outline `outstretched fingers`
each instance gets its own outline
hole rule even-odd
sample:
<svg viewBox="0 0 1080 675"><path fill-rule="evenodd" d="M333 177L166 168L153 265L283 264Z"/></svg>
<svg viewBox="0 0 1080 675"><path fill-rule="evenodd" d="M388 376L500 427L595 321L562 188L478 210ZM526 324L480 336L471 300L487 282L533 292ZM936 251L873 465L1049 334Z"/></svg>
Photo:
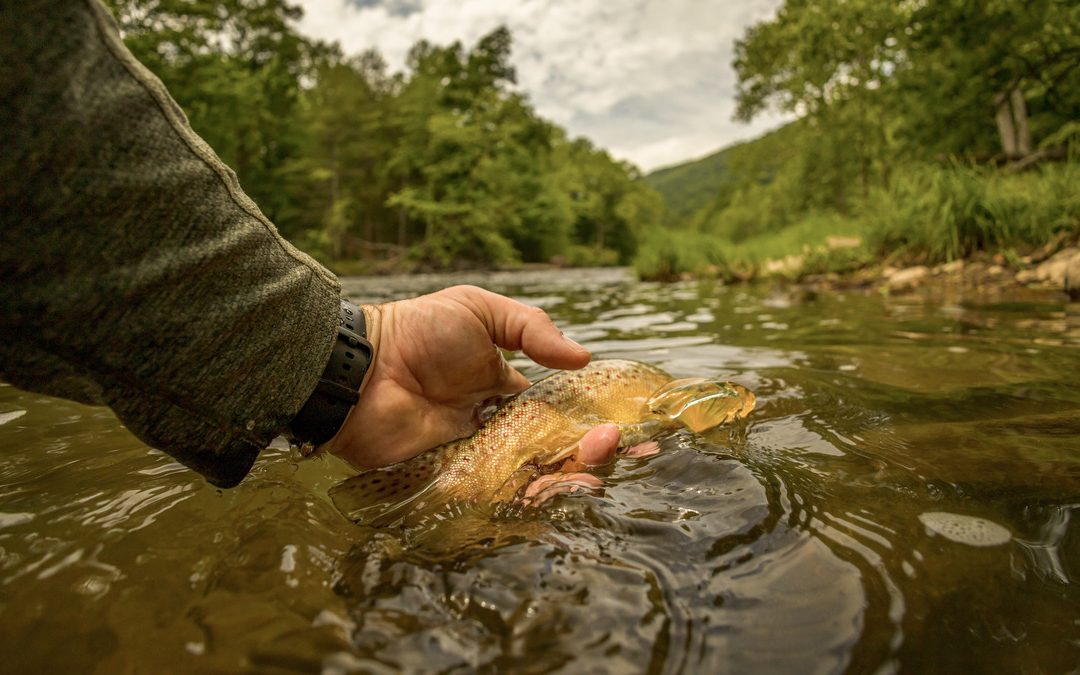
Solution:
<svg viewBox="0 0 1080 675"><path fill-rule="evenodd" d="M620 439L620 430L615 424L603 424L595 427L585 434L579 442L576 454L564 463L559 472L538 477L527 486L522 497L522 503L528 506L537 507L559 494L584 492L597 493L603 488L603 481L596 476L586 472L589 468L608 463L615 455ZM626 450L626 457L640 458L652 456L660 452L659 444L654 441L648 441L631 447Z"/></svg>
<svg viewBox="0 0 1080 675"><path fill-rule="evenodd" d="M584 491L595 492L602 488L603 484L599 478L587 473L572 473L566 474L561 473L542 476L528 485L521 502L527 506L538 506L559 494L580 492Z"/></svg>

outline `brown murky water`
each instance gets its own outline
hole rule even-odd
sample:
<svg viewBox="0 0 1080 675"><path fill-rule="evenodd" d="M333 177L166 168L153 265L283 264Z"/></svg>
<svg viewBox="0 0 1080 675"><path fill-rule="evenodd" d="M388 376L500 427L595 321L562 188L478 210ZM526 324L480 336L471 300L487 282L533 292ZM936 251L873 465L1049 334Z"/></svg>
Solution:
<svg viewBox="0 0 1080 675"><path fill-rule="evenodd" d="M365 301L403 297L466 280L539 304L599 356L645 360L679 375L724 376L755 390L760 404L744 431L664 437L657 457L620 462L604 472L604 494L563 496L540 512L442 523L434 550L396 532L367 531L342 519L325 492L350 472L333 458L296 462L282 446L269 449L241 488L221 492L131 437L108 411L0 387L0 670L12 672L396 672L403 671L620 672L1067 672L1080 664L1080 529L1072 517L1080 507L1080 311L1055 296L967 297L954 293L907 298L724 287L707 283L643 284L612 270L345 281L348 294ZM1008 542L977 547L927 527L928 513L974 516L1007 529ZM533 377L543 371L517 361Z"/></svg>

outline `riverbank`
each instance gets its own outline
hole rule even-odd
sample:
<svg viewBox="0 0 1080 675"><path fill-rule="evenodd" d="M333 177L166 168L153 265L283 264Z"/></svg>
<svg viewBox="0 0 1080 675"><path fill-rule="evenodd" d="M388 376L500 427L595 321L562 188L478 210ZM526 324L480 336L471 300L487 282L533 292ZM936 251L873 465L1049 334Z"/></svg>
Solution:
<svg viewBox="0 0 1080 675"><path fill-rule="evenodd" d="M716 279L729 283L785 282L823 290L851 290L864 289L893 294L909 293L926 286L940 285L995 288L1024 287L1061 292L1080 300L1080 233L1061 232L1050 241L1024 254L976 252L964 258L934 265L895 259L871 260L859 237L848 235L829 235L824 244L782 257L722 266L706 264L693 271L648 275L636 270L638 277L648 281L684 281L696 279ZM447 271L358 260L331 262L329 266L337 275L357 277L411 276L421 279L431 275L446 276ZM451 271L465 279L510 278L530 273L564 269L590 269L607 278L611 272L628 269L614 266L593 267L557 264L526 263L481 269L470 268Z"/></svg>
<svg viewBox="0 0 1080 675"><path fill-rule="evenodd" d="M955 286L1001 290L1023 287L1064 293L1072 300L1080 300L1080 246L1066 246L1052 252L1049 246L1017 259L1010 259L1001 254L991 256L985 254L932 266L924 265L899 266L889 265L868 266L845 274L831 273L805 275L798 280L799 284L820 289L870 289L891 294L911 293L929 286Z"/></svg>
<svg viewBox="0 0 1080 675"><path fill-rule="evenodd" d="M764 195L740 211L739 228L723 220L668 231L641 241L634 263L641 277L649 279L714 277L726 280L777 279L792 281L829 279L846 286L869 285L899 292L933 279L958 276L975 284L1010 279L1018 284L1047 283L1065 289L1064 276L1071 257L1065 254L1044 269L1038 267L1080 240L1080 162L1072 161L1018 174L983 167L912 165L894 175L888 187L874 190L845 210L807 209L773 222L768 218L774 203ZM1075 272L1070 287L1077 285Z"/></svg>
<svg viewBox="0 0 1080 675"><path fill-rule="evenodd" d="M807 248L804 252L744 265L744 273L733 272L731 267L708 266L694 273L654 277L659 280L686 280L696 278L717 278L742 283L777 282L796 284L817 290L867 290L891 294L911 293L927 287L946 286L1002 290L1013 288L1029 288L1059 292L1080 301L1080 238L1075 234L1061 233L1049 242L1024 254L975 252L967 257L933 265L895 259L871 260L857 238L837 236L816 248Z"/></svg>
<svg viewBox="0 0 1080 675"><path fill-rule="evenodd" d="M646 281L685 281L711 278L730 283L774 283L793 284L817 291L839 291L858 290L896 295L909 294L937 287L976 289L982 291L1002 292L1021 288L1062 293L1074 300L1080 300L1080 245L1077 241L1060 238L1023 256L976 254L968 258L935 265L914 264L874 263L843 271L810 272L803 274L791 267L792 259L780 259L765 265L766 272L738 278L722 278L718 269L707 269L698 273L687 273ZM384 269L374 273L369 266L360 266L361 272L356 272L357 265L333 266L338 275L363 278L404 277L413 279L417 292L427 292L430 278L482 285L493 283L507 284L516 281L527 284L532 275L558 270L588 271L598 279L633 278L634 270L626 267L603 267L587 268L549 264L530 264L518 266L487 269L465 269L450 273L425 270Z"/></svg>
<svg viewBox="0 0 1080 675"><path fill-rule="evenodd" d="M776 214L776 195L762 194L744 199L737 213L717 220L681 224L668 218L663 226L629 230L605 240L608 246L619 246L623 253L598 245L576 244L551 250L539 263L522 254L494 260L476 255L432 258L426 246L366 245L345 260L330 261L328 266L340 275L378 275L464 271L488 264L489 269L524 270L596 267L631 263L641 279L662 281L695 278L713 278L728 282L774 279L851 287L871 286L898 293L936 279L958 279L966 283L1006 283L1055 285L1064 291L1070 257L1063 255L1047 267L1039 268L1052 257L1080 243L1080 161L1073 161L1016 174L985 167L909 165L895 174L887 188L876 189L851 202L846 210L805 207ZM1069 289L1079 285L1074 271Z"/></svg>

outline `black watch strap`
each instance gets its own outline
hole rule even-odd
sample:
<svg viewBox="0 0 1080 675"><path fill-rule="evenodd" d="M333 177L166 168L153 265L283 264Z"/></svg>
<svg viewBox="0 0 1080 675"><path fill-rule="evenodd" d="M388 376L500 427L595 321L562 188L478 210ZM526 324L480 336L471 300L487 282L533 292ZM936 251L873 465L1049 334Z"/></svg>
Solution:
<svg viewBox="0 0 1080 675"><path fill-rule="evenodd" d="M342 299L336 340L329 361L312 394L289 425L289 430L294 440L301 444L311 443L316 446L331 439L342 426L351 408L359 399L359 391L372 362L373 348L367 338L366 325L362 310L355 304Z"/></svg>

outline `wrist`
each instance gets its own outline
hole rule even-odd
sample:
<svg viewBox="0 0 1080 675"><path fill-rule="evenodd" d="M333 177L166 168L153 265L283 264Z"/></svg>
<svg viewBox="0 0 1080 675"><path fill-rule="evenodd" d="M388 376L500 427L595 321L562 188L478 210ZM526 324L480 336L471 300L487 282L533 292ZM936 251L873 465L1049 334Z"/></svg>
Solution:
<svg viewBox="0 0 1080 675"><path fill-rule="evenodd" d="M387 318L384 312L386 305L361 305L368 331L367 339L372 348L371 363L368 373L359 392L360 397L357 404L352 407L337 433L325 443L315 448L313 452L339 455L345 452L354 451L357 440L354 427L357 423L355 419L371 409L373 392L369 392L369 385L380 379L380 370L386 367L379 362L380 349L384 341L380 338Z"/></svg>
<svg viewBox="0 0 1080 675"><path fill-rule="evenodd" d="M339 320L329 359L311 394L289 425L289 434L295 442L303 446L317 446L324 443L338 433L356 402L374 362L374 347L368 339L367 315L359 306L345 300L340 301Z"/></svg>

